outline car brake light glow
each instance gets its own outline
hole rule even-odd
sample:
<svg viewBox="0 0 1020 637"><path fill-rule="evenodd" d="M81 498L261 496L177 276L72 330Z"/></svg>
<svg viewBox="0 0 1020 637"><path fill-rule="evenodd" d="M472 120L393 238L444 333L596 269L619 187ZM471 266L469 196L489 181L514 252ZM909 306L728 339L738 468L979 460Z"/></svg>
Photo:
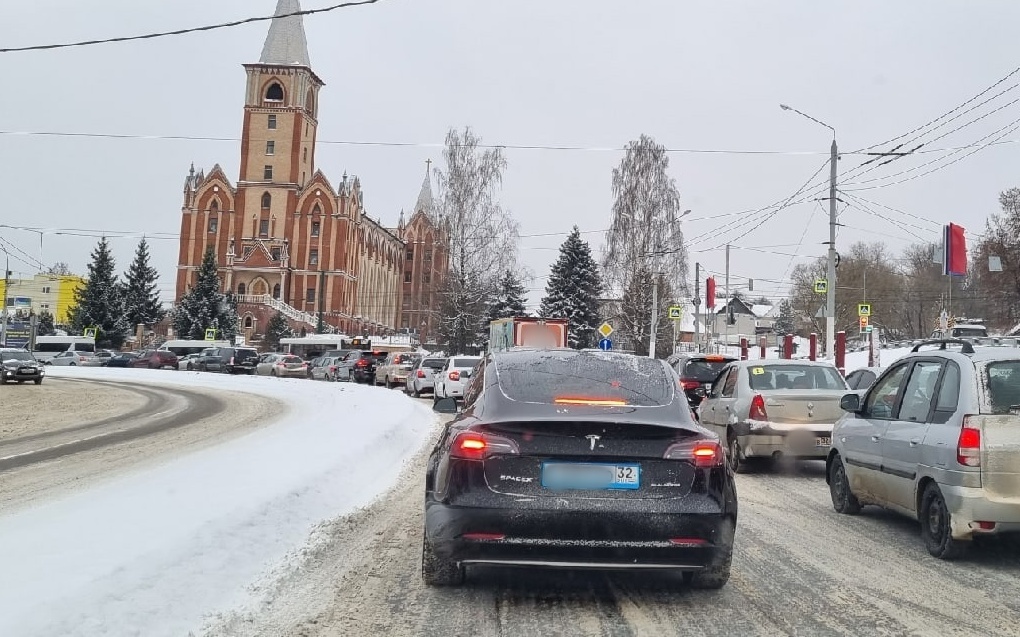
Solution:
<svg viewBox="0 0 1020 637"><path fill-rule="evenodd" d="M424 370L419 369L416 374L417 378L425 378L425 373L422 371Z"/></svg>
<svg viewBox="0 0 1020 637"><path fill-rule="evenodd" d="M706 361L713 362L720 362L725 360L723 356L716 354L711 355L707 355L705 358Z"/></svg>
<svg viewBox="0 0 1020 637"><path fill-rule="evenodd" d="M699 538L688 538L683 537L679 538L669 538L670 543L676 546L687 547L698 547L706 545L708 543L706 540Z"/></svg>
<svg viewBox="0 0 1020 637"><path fill-rule="evenodd" d="M756 394L752 399L749 411L748 419L753 420L764 421L768 420L764 399L761 394Z"/></svg>
<svg viewBox="0 0 1020 637"><path fill-rule="evenodd" d="M712 440L697 440L676 443L670 446L663 455L664 459L691 461L697 467L714 467L723 465L723 451L719 444Z"/></svg>
<svg viewBox="0 0 1020 637"><path fill-rule="evenodd" d="M684 390L693 390L698 388L702 385L699 381L691 380L682 380L681 385Z"/></svg>
<svg viewBox="0 0 1020 637"><path fill-rule="evenodd" d="M957 458L959 464L971 467L981 467L980 451L981 445L981 433L980 429L970 426L970 415L964 417L963 426L958 437Z"/></svg>
<svg viewBox="0 0 1020 637"><path fill-rule="evenodd" d="M367 360L363 359L359 359L356 363L355 365L358 367L366 367L368 364Z"/></svg>
<svg viewBox="0 0 1020 637"><path fill-rule="evenodd" d="M492 455L501 454L518 455L520 450L514 440L475 431L464 431L457 435L452 444L450 454L452 458L476 460L482 460Z"/></svg>
<svg viewBox="0 0 1020 637"><path fill-rule="evenodd" d="M613 399L579 398L561 397L553 399L555 404L576 405L609 406L625 406L628 404L626 400Z"/></svg>
<svg viewBox="0 0 1020 637"><path fill-rule="evenodd" d="M457 381L460 379L460 372L456 370L449 372L448 376L450 380Z"/></svg>

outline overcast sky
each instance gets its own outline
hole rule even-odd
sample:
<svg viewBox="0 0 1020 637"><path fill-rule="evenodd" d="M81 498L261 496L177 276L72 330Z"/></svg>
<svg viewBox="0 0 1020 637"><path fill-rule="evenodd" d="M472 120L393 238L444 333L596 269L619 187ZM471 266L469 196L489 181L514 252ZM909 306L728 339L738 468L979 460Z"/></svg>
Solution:
<svg viewBox="0 0 1020 637"><path fill-rule="evenodd" d="M813 201L787 208L749 234L764 216L719 216L765 206L792 195L826 160L831 132L777 106L784 102L836 127L841 150L853 151L908 132L969 99L1020 64L1015 45L1020 3L1010 1L856 0L852 1L506 0L383 0L380 4L305 17L312 66L326 84L320 96L319 166L335 184L344 171L361 176L368 212L390 226L415 201L427 158L441 159L440 144L448 127L471 126L489 143L586 147L592 150L509 150L502 200L520 222L522 234L565 233L576 223L597 250L610 221L611 171L622 155L611 150L644 133L676 149L789 151L785 154L718 154L674 152L669 166L681 193L692 260L721 275L726 241L733 241L731 270L734 287L756 276L755 293L780 298L790 266L825 252L827 211ZM240 135L245 76L241 64L257 61L269 24L265 23L155 40L50 51L0 54L0 130L235 138ZM0 135L0 224L156 233L178 233L183 179L191 162L208 170L217 162L236 181L240 151L238 142ZM842 214L838 244L880 240L898 251L919 236L933 240L941 224L952 220L979 234L1002 189L1020 184L1016 158L1020 145L1007 143L984 149L928 176L852 194L934 221L929 223L868 204L908 228L852 208ZM33 45L182 28L273 13L275 0L37 0L4 3L0 46ZM29 254L11 253L31 263L63 261L82 273L96 239L46 233L40 252L39 234L0 227L0 235ZM536 306L563 235L521 238L521 260L538 276L529 286ZM932 149L969 145L1020 117L1019 102L930 144ZM172 295L178 243L171 238L151 242L165 297ZM848 182L891 175L947 155L939 152L902 159ZM1020 96L1017 89L925 137L930 140ZM120 270L128 266L137 238L111 238ZM337 141L418 142L420 147L350 146ZM856 186L880 186L938 167L940 162L910 173ZM838 165L845 174L866 158L847 154ZM337 0L304 0L303 9L328 6ZM31 274L33 267L15 259L12 271ZM1020 73L984 97L1020 82Z"/></svg>

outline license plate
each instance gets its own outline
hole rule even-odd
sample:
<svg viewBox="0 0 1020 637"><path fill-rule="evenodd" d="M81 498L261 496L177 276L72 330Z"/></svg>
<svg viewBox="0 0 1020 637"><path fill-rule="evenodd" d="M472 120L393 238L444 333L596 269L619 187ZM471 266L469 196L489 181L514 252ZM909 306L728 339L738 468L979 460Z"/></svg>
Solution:
<svg viewBox="0 0 1020 637"><path fill-rule="evenodd" d="M815 441L816 443L816 447L831 447L831 437L816 437Z"/></svg>
<svg viewBox="0 0 1020 637"><path fill-rule="evenodd" d="M549 489L560 490L570 489L591 490L622 489L638 490L640 482L640 466L636 464L574 463L544 463L542 471L542 486Z"/></svg>
<svg viewBox="0 0 1020 637"><path fill-rule="evenodd" d="M21 368L19 373L26 374L33 374L37 371L33 368Z"/></svg>

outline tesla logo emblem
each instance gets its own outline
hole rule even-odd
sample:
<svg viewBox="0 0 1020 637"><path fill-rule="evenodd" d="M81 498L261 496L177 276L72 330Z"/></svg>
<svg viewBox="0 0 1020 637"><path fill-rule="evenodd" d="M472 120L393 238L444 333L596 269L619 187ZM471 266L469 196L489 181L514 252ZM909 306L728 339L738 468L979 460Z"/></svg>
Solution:
<svg viewBox="0 0 1020 637"><path fill-rule="evenodd" d="M814 406L815 405L811 402L810 401L807 405L807 407L809 410L813 410Z"/></svg>
<svg viewBox="0 0 1020 637"><path fill-rule="evenodd" d="M591 450L594 451L596 444L600 439L600 436L592 434L585 437L589 440Z"/></svg>

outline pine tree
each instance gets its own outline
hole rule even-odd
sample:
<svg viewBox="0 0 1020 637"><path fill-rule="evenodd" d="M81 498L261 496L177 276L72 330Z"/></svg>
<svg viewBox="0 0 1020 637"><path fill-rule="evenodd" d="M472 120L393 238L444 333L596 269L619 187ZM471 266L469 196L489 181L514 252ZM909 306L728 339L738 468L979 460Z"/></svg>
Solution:
<svg viewBox="0 0 1020 637"><path fill-rule="evenodd" d="M487 316L489 322L498 319L527 315L526 304L526 290L518 275L508 268L499 279L497 285L497 289L493 297L490 301Z"/></svg>
<svg viewBox="0 0 1020 637"><path fill-rule="evenodd" d="M281 312L277 312L269 321L266 328L266 340L272 349L279 349L281 339L287 337L292 336L293 332L284 316Z"/></svg>
<svg viewBox="0 0 1020 637"><path fill-rule="evenodd" d="M238 321L235 299L230 295L220 292L221 284L214 252L211 248L206 251L192 287L183 295L173 312L173 321L174 329L181 338L204 339L206 329L216 329L218 339L231 340L237 334Z"/></svg>
<svg viewBox="0 0 1020 637"><path fill-rule="evenodd" d="M779 313L773 325L773 331L778 335L795 334L795 326L792 305L789 300L785 299L781 301L779 308Z"/></svg>
<svg viewBox="0 0 1020 637"><path fill-rule="evenodd" d="M38 316L37 327L37 336L45 336L55 334L55 322L53 314L43 309Z"/></svg>
<svg viewBox="0 0 1020 637"><path fill-rule="evenodd" d="M125 312L129 326L133 327L141 324L149 326L159 322L166 315L160 303L157 282L159 273L150 264L150 257L147 243L144 237L138 244L133 262L124 277L124 298Z"/></svg>
<svg viewBox="0 0 1020 637"><path fill-rule="evenodd" d="M85 285L75 290L73 305L69 311L71 328L80 334L86 328L98 327L97 344L105 347L119 348L123 344L130 327L125 316L122 290L115 271L115 263L107 242L104 236L92 253Z"/></svg>
<svg viewBox="0 0 1020 637"><path fill-rule="evenodd" d="M603 289L601 275L588 243L581 239L579 228L575 226L561 247L559 258L553 266L546 290L546 295L542 302L540 313L544 318L565 318L569 321L568 344L577 349L594 347L597 341L596 331L600 316L599 297Z"/></svg>

